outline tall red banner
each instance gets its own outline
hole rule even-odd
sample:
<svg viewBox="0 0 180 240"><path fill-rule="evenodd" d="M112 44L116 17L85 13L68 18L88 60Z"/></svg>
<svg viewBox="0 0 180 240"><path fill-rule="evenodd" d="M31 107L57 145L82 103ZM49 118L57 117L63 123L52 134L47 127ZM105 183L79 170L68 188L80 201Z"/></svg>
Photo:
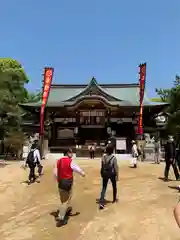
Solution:
<svg viewBox="0 0 180 240"><path fill-rule="evenodd" d="M146 75L146 63L139 65L140 69L140 73L139 71L140 76L139 81L139 94L140 110L139 114L138 129L138 134L142 135L143 133L143 105L144 93L145 89Z"/></svg>
<svg viewBox="0 0 180 240"><path fill-rule="evenodd" d="M44 135L44 115L45 109L49 95L50 90L53 76L54 70L53 68L45 68L44 71L44 84L43 89L42 102L40 114L40 134L41 136Z"/></svg>

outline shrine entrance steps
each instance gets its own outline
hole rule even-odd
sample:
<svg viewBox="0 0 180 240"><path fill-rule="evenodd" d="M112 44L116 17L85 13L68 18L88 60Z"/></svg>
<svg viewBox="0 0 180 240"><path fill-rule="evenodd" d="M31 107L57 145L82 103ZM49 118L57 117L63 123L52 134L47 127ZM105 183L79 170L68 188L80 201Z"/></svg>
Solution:
<svg viewBox="0 0 180 240"><path fill-rule="evenodd" d="M51 161L56 160L62 157L63 155L63 153L47 153L45 157L45 159L51 160L53 160ZM132 158L131 154L115 154L118 160L123 161L131 161L132 159ZM82 159L86 159L90 161L99 160L100 160L101 157L99 156L100 157L96 157L94 158L96 159L92 160L88 157L79 157L75 155L77 154L73 154L73 158L76 159L80 160Z"/></svg>

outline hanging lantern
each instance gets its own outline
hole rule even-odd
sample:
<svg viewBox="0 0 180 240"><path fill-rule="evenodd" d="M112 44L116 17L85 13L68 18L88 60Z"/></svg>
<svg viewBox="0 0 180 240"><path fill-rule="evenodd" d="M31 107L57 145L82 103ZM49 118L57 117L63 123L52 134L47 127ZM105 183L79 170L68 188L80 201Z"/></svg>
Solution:
<svg viewBox="0 0 180 240"><path fill-rule="evenodd" d="M64 124L68 124L68 119L66 117L64 120Z"/></svg>
<svg viewBox="0 0 180 240"><path fill-rule="evenodd" d="M108 127L107 129L107 133L110 134L111 134L111 127Z"/></svg>
<svg viewBox="0 0 180 240"><path fill-rule="evenodd" d="M75 127L74 130L74 134L78 134L78 127Z"/></svg>
<svg viewBox="0 0 180 240"><path fill-rule="evenodd" d="M112 136L115 136L116 135L116 131L114 130L112 130Z"/></svg>
<svg viewBox="0 0 180 240"><path fill-rule="evenodd" d="M163 115L160 115L156 117L155 120L157 126L162 126L166 125L167 121L167 117Z"/></svg>

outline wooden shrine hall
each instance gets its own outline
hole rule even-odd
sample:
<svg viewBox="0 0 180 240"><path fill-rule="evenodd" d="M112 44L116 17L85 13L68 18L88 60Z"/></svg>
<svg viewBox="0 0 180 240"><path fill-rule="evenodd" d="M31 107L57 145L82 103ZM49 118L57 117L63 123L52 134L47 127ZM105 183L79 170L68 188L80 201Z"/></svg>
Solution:
<svg viewBox="0 0 180 240"><path fill-rule="evenodd" d="M45 137L48 142L49 151L58 153L62 152L64 148L71 147L80 156L84 156L85 152L87 152L88 145L95 144L97 149L102 149L110 137L113 137L119 140L117 151L128 153L131 148L131 141L136 138L137 121L139 113L139 84L98 84L95 78L92 78L88 84L52 84L45 112L45 128L46 132ZM163 111L167 104L154 102L149 101L145 92L143 106L144 106L143 123L145 132L149 131L148 129L156 128L154 116ZM41 102L35 103L28 103L20 105L30 113L30 118L26 118L24 121L24 130L28 132L39 132L39 121Z"/></svg>

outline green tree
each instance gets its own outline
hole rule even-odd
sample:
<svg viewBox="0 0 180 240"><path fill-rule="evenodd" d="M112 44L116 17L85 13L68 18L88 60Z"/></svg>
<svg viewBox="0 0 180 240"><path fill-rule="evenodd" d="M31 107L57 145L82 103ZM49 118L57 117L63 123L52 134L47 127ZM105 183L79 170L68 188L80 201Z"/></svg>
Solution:
<svg viewBox="0 0 180 240"><path fill-rule="evenodd" d="M38 91L36 93L32 93L28 92L26 98L25 97L24 102L36 102L40 101L42 97L42 93Z"/></svg>
<svg viewBox="0 0 180 240"><path fill-rule="evenodd" d="M169 116L167 128L168 133L173 135L176 136L177 139L180 140L180 78L178 75L175 77L175 81L173 83L173 87L170 89L156 89L157 94L161 97L162 100L167 102L169 103L169 107L167 109L168 114L169 112Z"/></svg>
<svg viewBox="0 0 180 240"><path fill-rule="evenodd" d="M162 88L158 89L156 88L155 90L158 95L160 98L162 102L168 102L169 100L170 93L171 89L160 89Z"/></svg>
<svg viewBox="0 0 180 240"><path fill-rule="evenodd" d="M23 135L21 127L22 115L22 111L19 107L19 103L23 101L28 98L28 93L24 86L24 84L28 83L28 79L22 66L15 60L7 58L0 58L0 134L1 139L5 139L5 142L11 145L14 149L20 145L15 143L19 137L23 142Z"/></svg>

